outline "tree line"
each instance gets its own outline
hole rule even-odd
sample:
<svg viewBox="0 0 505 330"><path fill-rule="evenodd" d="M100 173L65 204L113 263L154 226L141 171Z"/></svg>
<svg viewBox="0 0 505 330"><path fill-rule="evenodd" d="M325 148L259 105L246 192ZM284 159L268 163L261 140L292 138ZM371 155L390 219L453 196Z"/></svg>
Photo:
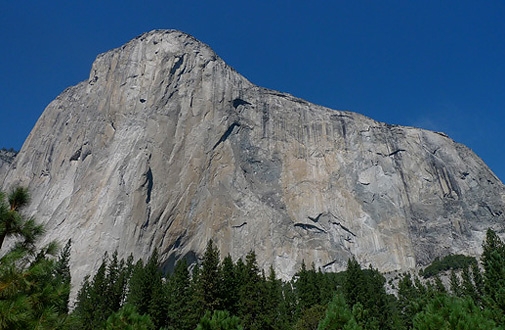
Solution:
<svg viewBox="0 0 505 330"><path fill-rule="evenodd" d="M33 219L23 217L21 210L30 200L25 188L16 188L7 196L0 192L0 329L268 329L501 329L505 328L505 244L492 229L487 230L480 262L459 262L462 258L455 258L460 271L452 270L448 282L444 283L437 273L427 279L410 273L400 274L394 291L387 290L386 279L376 268L362 266L353 258L349 259L345 271L337 273L326 273L304 263L294 277L288 281L279 280L272 266L265 272L258 267L255 251L250 251L243 259L233 260L230 255L222 256L213 241L209 241L200 262L195 265L188 265L185 259L178 260L171 274L162 273L158 251L154 251L148 260L119 259L117 253L105 254L97 272L85 278L78 292L75 303L69 311L70 276L69 263L71 241L61 250L53 243L37 248L36 242L45 232Z"/></svg>

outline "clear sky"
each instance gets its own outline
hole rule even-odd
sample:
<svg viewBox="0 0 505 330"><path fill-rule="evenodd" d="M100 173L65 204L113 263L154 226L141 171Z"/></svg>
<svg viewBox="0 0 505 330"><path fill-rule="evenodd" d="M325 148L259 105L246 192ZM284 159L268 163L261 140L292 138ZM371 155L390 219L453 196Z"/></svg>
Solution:
<svg viewBox="0 0 505 330"><path fill-rule="evenodd" d="M188 33L211 46L220 57L255 84L295 95L314 103L336 109L354 111L387 123L420 127L443 132L474 150L503 181L505 177L505 6L504 0L472 1L390 1L386 0L350 1L287 0L223 1L129 1L69 1L52 0L48 1L0 1L0 147L19 149L46 105L67 87L87 79L93 61L98 54L120 46L140 34L155 29L177 29Z"/></svg>

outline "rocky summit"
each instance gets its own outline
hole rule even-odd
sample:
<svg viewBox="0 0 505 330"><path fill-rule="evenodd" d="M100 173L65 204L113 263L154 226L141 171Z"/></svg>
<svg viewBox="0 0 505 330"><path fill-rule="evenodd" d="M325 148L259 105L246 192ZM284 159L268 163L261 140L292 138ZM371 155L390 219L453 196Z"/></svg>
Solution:
<svg viewBox="0 0 505 330"><path fill-rule="evenodd" d="M327 271L340 271L352 255L363 265L370 264L382 271L406 270L429 263L436 257L452 253L479 255L487 227L503 232L505 196L504 185L473 152L442 133L381 123L356 113L325 108L287 94L254 85L225 63L206 45L186 34L175 30L156 30L142 35L121 47L99 55L94 63L88 80L67 89L48 105L8 170L4 170L3 191L15 185L28 185L33 199L27 211L47 226L46 240L73 241L71 267L75 285L98 266L105 251L110 253L117 249L120 257L146 258L157 247L167 272L180 257L194 263L201 256L209 239L213 239L223 255L229 254L236 259L255 249L260 267L272 267L284 278L290 278L304 262Z"/></svg>

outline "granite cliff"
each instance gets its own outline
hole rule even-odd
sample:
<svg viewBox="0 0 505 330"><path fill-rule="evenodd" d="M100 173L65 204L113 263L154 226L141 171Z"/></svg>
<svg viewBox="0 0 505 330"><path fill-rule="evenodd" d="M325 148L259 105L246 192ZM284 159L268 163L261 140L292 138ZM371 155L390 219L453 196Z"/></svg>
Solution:
<svg viewBox="0 0 505 330"><path fill-rule="evenodd" d="M3 148L1 149L0 150L0 183L4 181L5 176L14 160L17 152L12 149L8 150L8 149Z"/></svg>
<svg viewBox="0 0 505 330"><path fill-rule="evenodd" d="M178 258L198 259L211 237L222 252L238 258L255 249L261 267L272 265L285 278L292 276L303 261L332 272L342 269L350 256L385 271L405 270L428 263L438 256L454 253L478 255L486 229L490 227L502 232L504 221L505 189L502 183L472 151L441 133L381 123L356 113L325 108L287 94L255 86L225 63L206 45L178 30L148 32L119 48L98 56L92 67L89 79L62 92L45 110L12 164L2 186L4 190L16 184L29 186L33 199L27 212L48 226L47 240L73 240L72 271L76 285L99 264L104 252L118 249L120 256L146 257L158 247L166 269L170 269Z"/></svg>

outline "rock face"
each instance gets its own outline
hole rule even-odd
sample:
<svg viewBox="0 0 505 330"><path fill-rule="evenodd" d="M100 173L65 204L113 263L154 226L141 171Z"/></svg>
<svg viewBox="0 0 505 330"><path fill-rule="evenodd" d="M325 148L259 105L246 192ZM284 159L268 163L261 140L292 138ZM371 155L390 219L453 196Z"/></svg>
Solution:
<svg viewBox="0 0 505 330"><path fill-rule="evenodd" d="M0 184L4 179L10 167L10 166L14 160L17 153L13 150L0 149Z"/></svg>
<svg viewBox="0 0 505 330"><path fill-rule="evenodd" d="M72 271L75 285L96 267L105 251L118 250L120 256L146 257L157 247L168 271L181 256L195 262L211 237L223 253L238 259L254 248L261 268L271 265L285 278L292 276L303 261L329 271L341 270L351 256L382 271L403 270L428 263L436 257L450 253L478 255L488 226L502 232L504 221L505 189L501 182L472 151L443 134L410 127L393 126L350 112L333 110L312 104L290 95L255 86L227 65L207 46L180 31L150 31L117 49L96 57L88 80L66 90L47 107L16 158L3 184L3 190L17 184L28 185L33 197L29 212L48 227L47 240L73 240Z"/></svg>

